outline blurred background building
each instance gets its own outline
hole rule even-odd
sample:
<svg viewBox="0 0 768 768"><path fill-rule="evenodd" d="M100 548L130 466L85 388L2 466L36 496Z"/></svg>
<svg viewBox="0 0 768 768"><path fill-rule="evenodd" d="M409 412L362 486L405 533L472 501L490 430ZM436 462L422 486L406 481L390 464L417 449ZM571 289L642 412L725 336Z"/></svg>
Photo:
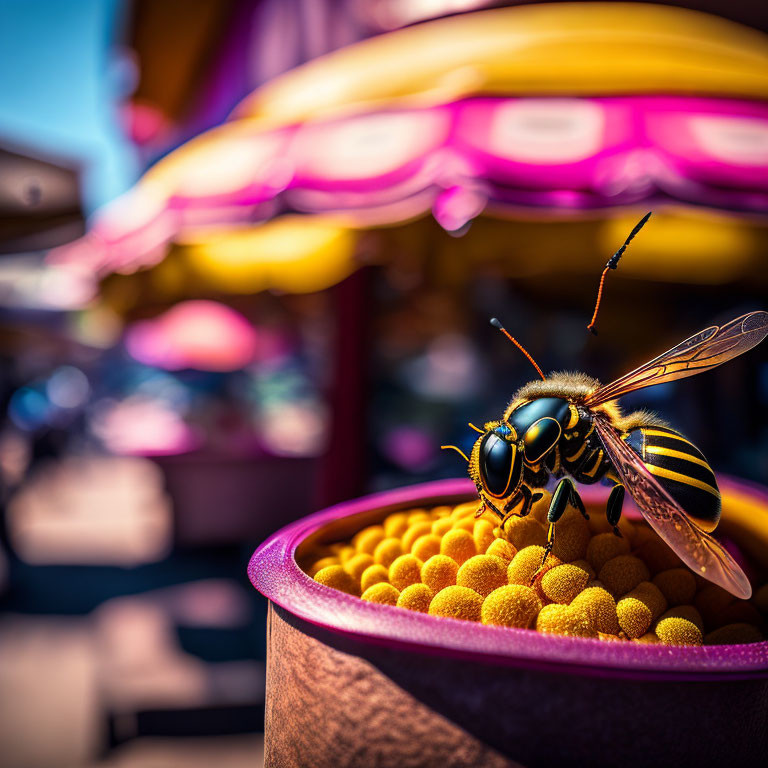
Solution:
<svg viewBox="0 0 768 768"><path fill-rule="evenodd" d="M467 423L490 420L534 373L528 362L487 323L497 315L546 370L574 369L608 381L710 324L768 305L768 13L759 3L698 0L663 3L502 3L448 0L5 0L0 6L0 588L0 762L8 767L259 765L263 716L265 605L247 583L245 568L254 546L279 527L322 506L373 490L463 474L464 466L440 444L472 445ZM652 407L699 445L717 470L763 483L768 475L768 351L760 348L707 376L642 391L624 403ZM655 213L608 279L596 337L587 332L601 269L647 210Z"/></svg>

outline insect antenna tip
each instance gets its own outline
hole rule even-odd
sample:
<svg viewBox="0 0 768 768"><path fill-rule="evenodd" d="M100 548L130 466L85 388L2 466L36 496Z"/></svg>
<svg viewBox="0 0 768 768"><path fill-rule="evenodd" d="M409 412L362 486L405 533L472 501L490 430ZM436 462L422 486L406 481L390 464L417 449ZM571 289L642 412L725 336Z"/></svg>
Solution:
<svg viewBox="0 0 768 768"><path fill-rule="evenodd" d="M540 377L544 380L545 376L538 365L524 347L513 337L509 333L502 325L496 317L490 319L490 324L499 330L511 341L515 344L518 348L527 358L535 368Z"/></svg>

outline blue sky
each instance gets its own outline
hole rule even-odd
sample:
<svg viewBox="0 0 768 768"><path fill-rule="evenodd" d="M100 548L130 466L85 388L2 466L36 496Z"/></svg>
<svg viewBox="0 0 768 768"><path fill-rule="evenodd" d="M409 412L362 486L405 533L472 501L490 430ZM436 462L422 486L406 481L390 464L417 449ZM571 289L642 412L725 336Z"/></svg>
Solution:
<svg viewBox="0 0 768 768"><path fill-rule="evenodd" d="M140 171L131 142L122 134L117 117L118 104L130 94L136 76L129 56L120 50L120 46L127 3L120 0L0 0L0 145L45 157L52 156L83 168L84 194L83 204L87 213L121 193L133 183Z"/></svg>

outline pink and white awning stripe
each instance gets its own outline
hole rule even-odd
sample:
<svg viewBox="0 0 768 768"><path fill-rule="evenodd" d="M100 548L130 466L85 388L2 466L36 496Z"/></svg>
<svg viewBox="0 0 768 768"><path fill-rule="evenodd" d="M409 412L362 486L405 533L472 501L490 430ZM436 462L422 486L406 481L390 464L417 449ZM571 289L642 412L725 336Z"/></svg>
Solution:
<svg viewBox="0 0 768 768"><path fill-rule="evenodd" d="M447 230L458 230L484 210L495 215L574 212L647 202L671 201L753 213L768 213L768 104L724 99L669 97L610 97L606 98L476 98L418 109L394 109L263 132L258 121L238 120L223 125L184 145L154 167L134 189L97 214L88 237L52 253L52 259L78 263L101 274L151 265L162 258L169 242L182 242L194 231L262 222L284 211L345 214L351 226L366 227L408 220L430 211Z"/></svg>

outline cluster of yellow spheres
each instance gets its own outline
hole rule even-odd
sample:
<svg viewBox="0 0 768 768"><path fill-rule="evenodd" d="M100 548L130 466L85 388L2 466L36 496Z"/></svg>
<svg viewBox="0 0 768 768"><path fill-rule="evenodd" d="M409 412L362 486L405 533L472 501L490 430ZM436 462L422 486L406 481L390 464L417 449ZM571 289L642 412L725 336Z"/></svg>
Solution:
<svg viewBox="0 0 768 768"><path fill-rule="evenodd" d="M614 534L600 510L594 509L588 522L574 509L569 508L557 524L554 548L542 570L550 495L545 493L526 518L511 517L500 530L496 516L487 511L475 518L478 502L390 513L381 524L366 527L347 542L338 542L317 549L305 559L305 571L320 583L371 602L400 607L437 616L572 636L673 645L734 644L762 641L768 604L768 584L757 591L752 601L737 600L725 590L693 574L647 524L622 519L619 537Z"/></svg>

